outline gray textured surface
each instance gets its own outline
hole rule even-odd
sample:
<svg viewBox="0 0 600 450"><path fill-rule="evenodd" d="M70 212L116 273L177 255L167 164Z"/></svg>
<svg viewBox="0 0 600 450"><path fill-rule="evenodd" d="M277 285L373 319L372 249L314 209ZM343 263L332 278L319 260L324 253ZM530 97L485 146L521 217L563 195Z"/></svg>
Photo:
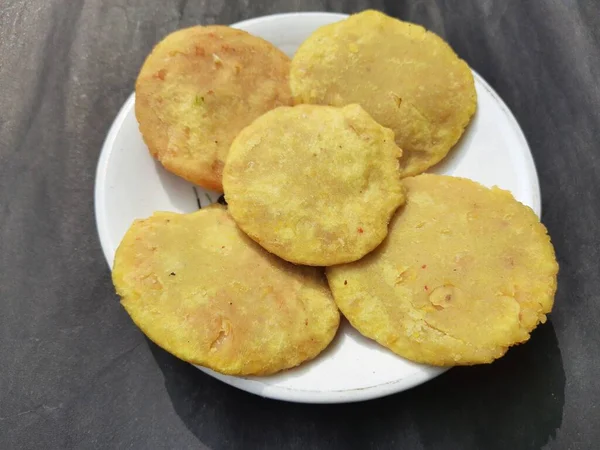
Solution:
<svg viewBox="0 0 600 450"><path fill-rule="evenodd" d="M415 1L218 0L144 2L140 0L0 0L0 449L52 448L215 449L291 448L522 449L593 449L600 443L600 356L600 239L600 149L596 139L600 129L600 4L597 0ZM294 405L261 399L219 383L150 344L130 322L114 294L96 235L93 212L93 181L96 162L106 130L131 89L139 66L152 45L169 31L194 23L227 23L270 13L300 10L356 11L369 6L423 24L442 35L503 97L523 127L535 157L542 187L544 220L554 240L561 268L556 307L550 322L534 333L532 340L492 366L455 370L417 389L377 401L351 405L327 406Z"/></svg>

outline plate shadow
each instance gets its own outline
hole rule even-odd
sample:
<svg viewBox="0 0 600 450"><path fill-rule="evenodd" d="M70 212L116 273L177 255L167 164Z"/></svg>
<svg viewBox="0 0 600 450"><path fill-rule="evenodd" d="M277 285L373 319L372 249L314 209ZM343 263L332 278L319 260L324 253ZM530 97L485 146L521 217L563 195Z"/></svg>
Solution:
<svg viewBox="0 0 600 450"><path fill-rule="evenodd" d="M266 399L235 389L207 375L188 364L177 359L150 342L149 346L164 376L165 385L175 410L188 429L204 444L214 449L295 448L328 449L406 448L415 449L539 449L554 437L561 424L564 401L565 377L560 350L553 326L550 322L537 328L528 343L511 349L506 356L490 365L469 367L458 367L415 389L384 398L360 403L331 405L294 404Z"/></svg>

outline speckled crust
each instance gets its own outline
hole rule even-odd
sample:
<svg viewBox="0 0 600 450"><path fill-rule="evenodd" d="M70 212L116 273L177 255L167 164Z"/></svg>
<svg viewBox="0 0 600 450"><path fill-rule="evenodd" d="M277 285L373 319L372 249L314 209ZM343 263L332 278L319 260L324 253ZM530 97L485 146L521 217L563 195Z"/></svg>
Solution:
<svg viewBox="0 0 600 450"><path fill-rule="evenodd" d="M396 135L396 142L405 152L400 164L403 176L417 175L444 158L460 137L475 111L477 99L471 70L441 38L418 25L397 20L375 11L365 11L340 22L321 27L300 46L292 61L290 83L296 103L329 104L339 106L351 103L358 103L381 124L392 129Z"/></svg>
<svg viewBox="0 0 600 450"><path fill-rule="evenodd" d="M245 375L265 375L295 366L318 355L333 339L339 324L339 313L333 301L322 271L317 268L295 266L269 254L240 231L223 207L210 207L191 214L156 213L148 219L135 221L124 237L116 253L113 274L113 281L122 303L133 320L148 337L158 345L183 360L208 367L224 374Z"/></svg>
<svg viewBox="0 0 600 450"><path fill-rule="evenodd" d="M407 188L407 203L392 220L388 237L378 249L360 261L327 269L327 276L336 302L343 313L359 331L402 356L418 362L444 366L488 363L502 356L510 346L528 340L531 332L540 322L544 322L553 305L558 268L553 248L546 230L531 209L516 201L511 194L498 188L488 189L470 180L439 175L421 175L403 180Z"/></svg>
<svg viewBox="0 0 600 450"><path fill-rule="evenodd" d="M137 79L135 112L144 139L152 155L161 162L166 169L192 182L209 189L222 191L221 179L224 162L231 143L240 130L266 111L282 105L290 105L292 101L289 85L289 58L270 43L243 31L223 26L197 26L174 32L162 40L147 58Z"/></svg>
<svg viewBox="0 0 600 450"><path fill-rule="evenodd" d="M241 132L232 145L224 172L223 183L230 212L240 227L267 250L290 262L316 266L324 266L357 260L373 249L385 238L389 222L394 212L404 201L404 191L398 172L398 159L402 152L394 143L393 132L379 125L358 104L341 108L312 105L300 105L295 107L282 107L265 114Z"/></svg>

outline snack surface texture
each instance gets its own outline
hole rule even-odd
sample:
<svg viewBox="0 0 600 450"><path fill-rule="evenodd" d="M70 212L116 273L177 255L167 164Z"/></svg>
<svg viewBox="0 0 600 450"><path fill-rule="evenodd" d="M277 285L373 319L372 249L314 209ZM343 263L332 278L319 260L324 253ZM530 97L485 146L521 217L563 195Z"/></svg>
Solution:
<svg viewBox="0 0 600 450"><path fill-rule="evenodd" d="M293 57L290 78L295 103L327 104L337 106L358 103L377 121L395 132L397 143L404 153L401 163L402 176L417 175L443 159L458 140L475 112L477 99L472 72L466 63L457 56L449 45L438 36L418 25L401 21L375 11L368 10L351 16L345 20L321 27L304 42Z"/></svg>
<svg viewBox="0 0 600 450"><path fill-rule="evenodd" d="M147 219L134 221L117 250L113 272L113 280L122 304L138 327L155 343L183 360L204 366L225 374L240 375L266 375L295 366L318 355L333 339L339 324L339 313L333 301L321 268L295 266L269 254L240 231L224 208L210 207L191 214L159 212Z"/></svg>
<svg viewBox="0 0 600 450"><path fill-rule="evenodd" d="M324 266L357 260L376 247L386 236L389 222L394 212L404 201L404 189L398 173L398 160L402 151L395 145L392 131L379 125L359 105L349 105L343 108L315 105L299 105L294 107L281 107L267 113L243 130L232 144L224 172L223 183L230 212L242 230L267 250L290 262L315 266Z"/></svg>
<svg viewBox="0 0 600 450"><path fill-rule="evenodd" d="M222 191L221 179L223 166L230 144L241 129L265 112L278 106L292 104L289 83L289 58L269 42L240 30L224 26L195 26L172 33L159 42L143 64L136 83L135 112L143 138L151 153L168 170L191 182L211 190Z"/></svg>
<svg viewBox="0 0 600 450"><path fill-rule="evenodd" d="M544 323L553 305L558 268L552 244L545 228L530 208L516 201L509 192L495 188L489 189L467 179L436 175L421 175L404 179L407 190L407 204L397 212L391 223L387 240L373 252L358 262L327 268L328 281L340 310L361 333L406 358L417 362L443 366L489 363L505 353L508 347L529 340L530 332L540 323Z"/></svg>

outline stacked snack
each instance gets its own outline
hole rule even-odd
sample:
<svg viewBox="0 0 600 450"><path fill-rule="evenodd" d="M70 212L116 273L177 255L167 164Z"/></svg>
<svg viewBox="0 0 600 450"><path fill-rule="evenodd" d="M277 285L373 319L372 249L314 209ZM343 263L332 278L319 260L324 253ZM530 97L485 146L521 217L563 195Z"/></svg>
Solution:
<svg viewBox="0 0 600 450"><path fill-rule="evenodd" d="M308 105L294 107L279 108L264 115L240 133L231 147L226 166L223 181L230 212L240 227L267 250L290 262L318 266L325 266L354 261L364 256L381 243L387 234L388 223L396 210L404 201L404 190L398 174L398 159L402 152L394 143L394 134L377 123L357 104L342 108Z"/></svg>
<svg viewBox="0 0 600 450"><path fill-rule="evenodd" d="M268 253L243 234L223 207L213 206L191 214L157 213L148 219L136 221L126 234L115 257L113 279L124 306L134 321L152 341L183 360L209 367L222 373L242 375L265 375L295 366L318 355L333 339L339 324L339 314L321 271L315 268L290 264Z"/></svg>
<svg viewBox="0 0 600 450"><path fill-rule="evenodd" d="M136 115L149 150L167 169L201 186L224 191L230 208L211 207L192 214L159 213L131 225L116 254L112 279L127 311L149 338L179 358L228 374L265 375L295 366L318 355L333 339L339 324L339 309L359 332L412 361L444 366L487 363L503 355L510 346L524 341L552 308L558 268L548 234L533 212L505 191L490 189L466 179L420 173L443 159L458 140L475 112L476 94L470 69L441 38L421 28L371 10L317 30L301 47L291 63L291 91L288 83L289 59L270 44L244 32L225 27L196 27L174 33L158 44L142 68L136 86Z"/></svg>
<svg viewBox="0 0 600 450"><path fill-rule="evenodd" d="M146 60L137 79L135 111L142 135L152 155L160 161L167 170L205 188L222 191L221 177L224 163L232 141L241 130L262 114L276 107L291 104L291 95L288 81L290 60L287 56L271 44L243 31L224 26L199 26L176 31L168 36L156 46Z"/></svg>
<svg viewBox="0 0 600 450"><path fill-rule="evenodd" d="M477 100L472 73L468 65L456 55L449 45L436 35L417 25L397 20L375 11L366 11L342 21L319 28L301 45L293 59L290 77L292 92L297 102L323 104L339 106L354 103L361 104L374 119L395 132L397 144L405 151L400 165L403 176L417 175L444 158L460 137L474 114Z"/></svg>
<svg viewBox="0 0 600 450"><path fill-rule="evenodd" d="M424 174L403 180L407 190L407 203L391 223L388 237L384 244L359 262L327 268L327 275L335 300L342 312L359 331L400 355L414 361L443 366L488 363L504 354L510 346L527 340L531 332L552 308L558 267L547 232L532 210L516 201L510 193L496 188L488 189L470 180L446 176Z"/></svg>

